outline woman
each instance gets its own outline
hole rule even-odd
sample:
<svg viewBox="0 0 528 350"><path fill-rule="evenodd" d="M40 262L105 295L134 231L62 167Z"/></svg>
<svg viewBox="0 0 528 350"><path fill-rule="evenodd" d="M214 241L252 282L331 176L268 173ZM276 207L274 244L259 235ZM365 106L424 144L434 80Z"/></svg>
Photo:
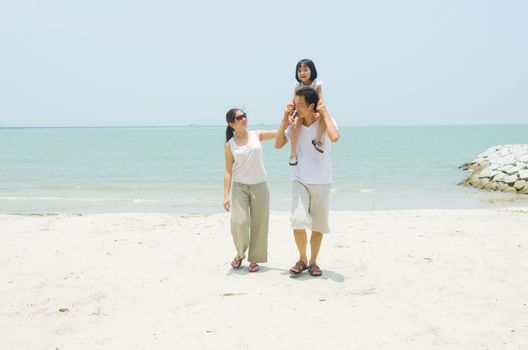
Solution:
<svg viewBox="0 0 528 350"><path fill-rule="evenodd" d="M237 254L230 265L235 269L240 268L248 250L249 272L256 272L260 269L258 263L267 262L268 223L269 219L269 193L266 181L266 172L263 166L261 141L274 139L276 135L276 130L268 131L259 130L247 131L248 121L246 113L240 109L234 108L228 111L226 115L227 122L225 152L224 197L224 209L231 212L231 231ZM229 196L231 190L231 201Z"/></svg>

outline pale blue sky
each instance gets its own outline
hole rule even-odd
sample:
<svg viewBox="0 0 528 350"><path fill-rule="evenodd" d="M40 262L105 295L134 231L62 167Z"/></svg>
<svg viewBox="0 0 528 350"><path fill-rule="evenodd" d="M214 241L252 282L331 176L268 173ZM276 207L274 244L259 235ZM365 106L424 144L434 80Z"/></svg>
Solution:
<svg viewBox="0 0 528 350"><path fill-rule="evenodd" d="M276 124L281 118L283 107L292 94L295 64L301 58L311 58L316 62L329 110L340 125L470 124L489 123L527 123L528 116L528 1L407 0L397 1L247 1L113 1L5 0L0 2L0 70L0 126L77 126L223 124L226 110L234 106L246 107L252 123Z"/></svg>

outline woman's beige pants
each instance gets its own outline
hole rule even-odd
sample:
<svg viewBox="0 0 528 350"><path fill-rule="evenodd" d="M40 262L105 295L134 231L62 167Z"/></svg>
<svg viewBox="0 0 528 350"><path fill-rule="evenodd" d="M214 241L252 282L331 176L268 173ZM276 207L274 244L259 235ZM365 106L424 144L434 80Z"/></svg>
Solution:
<svg viewBox="0 0 528 350"><path fill-rule="evenodd" d="M258 184L249 185L233 182L231 197L231 231L236 249L239 257L246 258L245 254L248 249L248 261L254 263L267 262L268 229L269 223L269 193L267 183L263 182Z"/></svg>

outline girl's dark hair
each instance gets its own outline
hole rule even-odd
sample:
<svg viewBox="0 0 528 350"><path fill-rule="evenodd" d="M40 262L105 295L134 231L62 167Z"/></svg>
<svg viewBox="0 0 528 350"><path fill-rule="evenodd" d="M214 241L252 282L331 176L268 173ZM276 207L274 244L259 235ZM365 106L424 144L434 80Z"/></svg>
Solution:
<svg viewBox="0 0 528 350"><path fill-rule="evenodd" d="M228 124L226 130L226 143L232 138L234 134L234 130L229 124L229 123L233 123L235 122L235 118L237 111L241 111L241 109L237 108L231 108L226 114L226 121Z"/></svg>
<svg viewBox="0 0 528 350"><path fill-rule="evenodd" d="M310 80L313 82L317 77L317 71L315 65L312 60L308 59L301 59L297 64L295 70L295 78L298 82L302 82L301 81L298 77L297 73L300 67L303 65L307 66L310 69L311 73Z"/></svg>
<svg viewBox="0 0 528 350"><path fill-rule="evenodd" d="M316 110L319 101L319 97L316 91L316 90L313 89L309 87L303 87L296 91L296 96L304 96L305 100L308 105L313 104L314 104L314 110Z"/></svg>

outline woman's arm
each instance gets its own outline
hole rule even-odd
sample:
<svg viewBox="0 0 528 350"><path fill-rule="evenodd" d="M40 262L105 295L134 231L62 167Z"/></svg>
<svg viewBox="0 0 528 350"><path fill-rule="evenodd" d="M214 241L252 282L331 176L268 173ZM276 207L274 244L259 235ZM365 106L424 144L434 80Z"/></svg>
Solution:
<svg viewBox="0 0 528 350"><path fill-rule="evenodd" d="M273 139L276 137L277 131L275 130L256 130L258 136L260 141L266 141L272 139Z"/></svg>
<svg viewBox="0 0 528 350"><path fill-rule="evenodd" d="M226 212L230 212L230 202L229 195L231 184L232 171L233 163L234 159L230 148L229 143L226 143L225 148L225 161L224 184L224 197L223 206Z"/></svg>

